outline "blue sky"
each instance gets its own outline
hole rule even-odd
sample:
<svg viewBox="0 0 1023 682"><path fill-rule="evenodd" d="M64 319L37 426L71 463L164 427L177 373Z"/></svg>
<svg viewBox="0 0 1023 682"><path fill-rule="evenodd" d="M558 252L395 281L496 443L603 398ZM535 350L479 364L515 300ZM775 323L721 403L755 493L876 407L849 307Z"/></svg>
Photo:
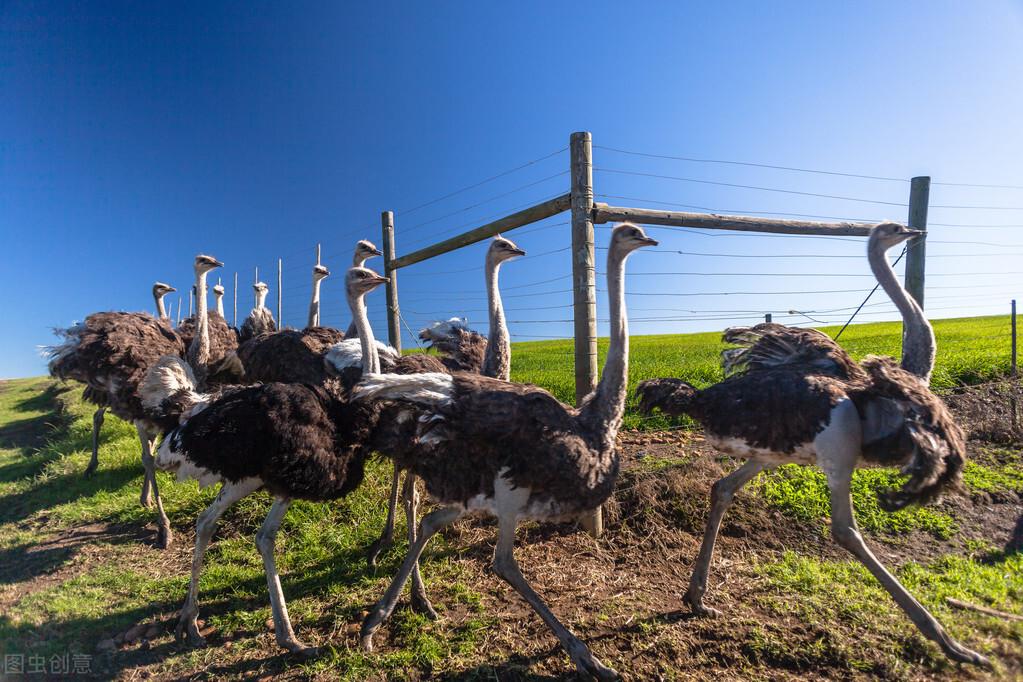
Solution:
<svg viewBox="0 0 1023 682"><path fill-rule="evenodd" d="M158 278L186 290L195 252L210 252L226 262L225 281L240 272L240 310L248 311L253 267L268 275L284 257L284 322L303 325L315 243L322 242L325 262L337 273L324 284L325 322L348 324L339 278L357 238L379 239L379 211L395 209L399 254L568 189L567 137L577 129L594 133L597 200L652 206L654 201L735 212L774 212L874 219L905 219L908 183L646 157L617 150L842 171L901 179L928 173L937 181L1023 186L1023 3L994 1L982 3L276 3L4 3L0 8L0 285L4 293L0 329L0 378L43 373L36 346L51 341L50 330L101 309L150 310L149 286ZM651 229L664 246L630 261L629 301L634 333L711 330L796 308L835 322L872 286L861 240L795 239ZM932 205L1002 208L931 208L927 303L933 318L1006 311L1010 297L1023 295L1023 190L935 185ZM519 339L570 334L567 215L511 236L532 255L505 268L502 278L512 331ZM410 327L458 313L485 327L481 244L400 272L401 303ZM851 197L854 201L697 183L652 175ZM418 210L410 209L538 158L532 165ZM890 304L877 297L862 319L894 319ZM382 293L369 300L378 335L384 335Z"/></svg>

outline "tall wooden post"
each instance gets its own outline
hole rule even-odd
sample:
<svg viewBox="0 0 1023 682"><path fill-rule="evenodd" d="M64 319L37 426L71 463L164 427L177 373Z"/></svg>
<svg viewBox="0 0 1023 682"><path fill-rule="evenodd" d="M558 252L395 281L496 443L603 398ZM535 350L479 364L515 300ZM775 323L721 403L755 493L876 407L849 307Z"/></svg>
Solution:
<svg viewBox="0 0 1023 682"><path fill-rule="evenodd" d="M772 313L766 313L765 316L765 323L771 323L772 321Z"/></svg>
<svg viewBox="0 0 1023 682"><path fill-rule="evenodd" d="M386 296L388 336L389 342L400 354L401 350L401 341L396 271L391 265L395 257L394 232L394 214L390 211L383 211L381 216L384 269L385 276L389 277L389 281L386 285Z"/></svg>
<svg viewBox="0 0 1023 682"><path fill-rule="evenodd" d="M316 251L316 264L317 266L321 265L321 244L317 242Z"/></svg>
<svg viewBox="0 0 1023 682"><path fill-rule="evenodd" d="M926 248L926 233L909 241L907 247L905 279L906 289L922 309L924 304ZM912 228L926 231L929 199L930 177L926 176L912 178L909 205L908 225Z"/></svg>
<svg viewBox="0 0 1023 682"><path fill-rule="evenodd" d="M278 328L283 329L284 327L282 312L282 259L278 258L277 281L277 318Z"/></svg>
<svg viewBox="0 0 1023 682"><path fill-rule="evenodd" d="M234 274L233 299L233 326L237 328L238 306L238 275L237 270Z"/></svg>
<svg viewBox="0 0 1023 682"><path fill-rule="evenodd" d="M1017 325L1016 302L1014 298L1011 302L1011 375L1016 376L1018 372L1017 357Z"/></svg>
<svg viewBox="0 0 1023 682"><path fill-rule="evenodd" d="M254 284L259 283L258 266L255 266L254 277ZM256 296L255 289L253 289L254 300L253 307L254 309L257 304L257 300Z"/></svg>
<svg viewBox="0 0 1023 682"><path fill-rule="evenodd" d="M574 313L574 347L576 404L596 388L597 378L595 255L593 215L594 198L592 168L592 140L590 132L575 132L570 136L571 214L572 236L572 269ZM602 514L600 508L579 519L584 529L594 537L602 535Z"/></svg>

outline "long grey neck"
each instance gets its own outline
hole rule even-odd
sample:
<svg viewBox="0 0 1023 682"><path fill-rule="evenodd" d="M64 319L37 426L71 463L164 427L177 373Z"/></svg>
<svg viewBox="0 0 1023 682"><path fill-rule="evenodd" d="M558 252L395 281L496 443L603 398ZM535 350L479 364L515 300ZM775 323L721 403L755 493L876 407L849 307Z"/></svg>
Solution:
<svg viewBox="0 0 1023 682"><path fill-rule="evenodd" d="M308 319L308 327L315 327L320 325L320 286L321 278L314 276L313 280L312 293Z"/></svg>
<svg viewBox="0 0 1023 682"><path fill-rule="evenodd" d="M218 314L222 317L224 317L223 294L219 293L215 293L216 305L216 310Z"/></svg>
<svg viewBox="0 0 1023 682"><path fill-rule="evenodd" d="M154 296L158 319L165 320L169 320L169 316L166 309L164 300L165 294L158 294Z"/></svg>
<svg viewBox="0 0 1023 682"><path fill-rule="evenodd" d="M871 243L868 248L868 259L871 269L877 280L898 309L902 317L904 326L903 344L901 365L903 369L921 378L928 384L935 364L936 343L933 329L922 310L901 285L886 257L885 250L880 243Z"/></svg>
<svg viewBox="0 0 1023 682"><path fill-rule="evenodd" d="M345 338L359 338L360 333L354 317L353 318L345 332ZM353 258L353 267L363 267L368 258L360 256L359 252L356 252Z"/></svg>
<svg viewBox="0 0 1023 682"><path fill-rule="evenodd" d="M256 309L266 308L266 304L265 304L268 292L265 290L259 290L256 295Z"/></svg>
<svg viewBox="0 0 1023 682"><path fill-rule="evenodd" d="M362 356L362 370L364 375L370 373L380 373L380 364L377 350L363 295L348 298L353 318L353 323L357 328L361 346Z"/></svg>
<svg viewBox="0 0 1023 682"><path fill-rule="evenodd" d="M501 263L488 259L486 265L486 278L488 301L489 323L489 332L488 343L482 371L483 375L506 381L510 380L510 339L499 289L499 272Z"/></svg>
<svg viewBox="0 0 1023 682"><path fill-rule="evenodd" d="M585 398L579 414L597 421L596 427L604 433L606 447L612 446L622 421L626 397L628 373L629 335L624 290L624 265L628 254L612 247L608 252L607 269L608 293L610 312L610 338L608 352L600 381L595 391Z"/></svg>
<svg viewBox="0 0 1023 682"><path fill-rule="evenodd" d="M188 351L188 361L193 370L201 386L204 382L210 357L211 344L210 340L206 298L207 294L207 272L202 272L197 275L196 290L196 331Z"/></svg>

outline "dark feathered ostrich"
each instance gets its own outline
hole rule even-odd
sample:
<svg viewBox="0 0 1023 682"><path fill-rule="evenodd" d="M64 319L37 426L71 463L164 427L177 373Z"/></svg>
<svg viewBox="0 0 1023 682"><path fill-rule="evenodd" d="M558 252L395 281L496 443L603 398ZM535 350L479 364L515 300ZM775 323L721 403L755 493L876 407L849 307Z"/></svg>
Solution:
<svg viewBox="0 0 1023 682"><path fill-rule="evenodd" d="M718 612L702 604L716 538L723 517L737 490L760 472L787 462L818 465L824 470L831 493L833 538L866 566L925 636L935 641L952 660L985 665L988 660L951 638L937 620L889 573L865 544L854 519L850 490L853 469L864 464L900 465L909 477L901 491L883 494L882 506L890 511L931 500L959 481L965 457L964 436L941 400L928 390L926 380L886 358L871 357L858 364L824 334L810 330L794 330L777 325L761 325L752 329L729 330L724 339L746 346L724 352L727 380L700 391L678 379L653 379L640 384L638 391L643 411L658 409L672 415L687 414L703 424L708 442L721 451L747 460L740 468L714 484L706 532L685 599L696 613L713 615ZM868 259L880 283L905 313L909 329L917 331L912 343L910 366L929 377L933 353L933 332L920 310L899 285L884 255L889 248L921 233L891 222L875 226L868 242Z"/></svg>
<svg viewBox="0 0 1023 682"><path fill-rule="evenodd" d="M428 341L441 352L441 368L421 354L401 357L392 365L383 362L385 372L403 374L437 371L464 371L478 373L505 381L510 380L510 337L506 322L499 286L499 270L504 262L527 255L515 243L498 235L491 241L485 256L485 272L489 318L489 339L469 329L459 317L438 323L421 331L420 338ZM387 517L382 535L370 548L368 557L369 567L375 567L378 555L392 544L396 509L400 483L402 456L392 457L395 465ZM406 481L403 494L408 527L410 544L415 541L417 508L418 502L414 478L410 476ZM418 575L413 574L413 606L431 617L436 617L427 600ZM399 430L389 433L388 439L377 443L378 450L386 453L398 448L407 448L407 434ZM392 353L387 353L382 357L390 357Z"/></svg>
<svg viewBox="0 0 1023 682"><path fill-rule="evenodd" d="M657 244L635 225L623 224L614 229L608 254L607 271L611 324L610 344L601 382L578 409L569 407L538 387L506 382L471 374L380 375L366 378L354 389L354 400L380 399L409 403L424 411L417 421L416 443L403 464L424 481L430 495L445 506L424 517L418 537L383 598L372 610L362 626L364 648L371 649L373 634L391 612L426 543L438 530L467 513L488 513L498 518L499 536L492 565L496 573L509 583L551 628L581 673L604 679L616 679L616 673L599 662L579 639L560 623L519 571L513 553L516 526L523 519L545 520L575 518L598 507L611 493L620 467L614 441L624 412L627 382L628 334L624 293L624 266L627 256L636 249Z"/></svg>
<svg viewBox="0 0 1023 682"><path fill-rule="evenodd" d="M91 477L98 467L98 456L100 432L103 424L107 407L107 397L105 391L97 390L86 384L83 393L83 397L86 401L98 406L93 418L92 445L92 451L90 461L84 473L85 477ZM169 325L170 319L166 310L164 298L169 293L177 290L164 282L155 282L152 288L157 318ZM51 366L51 375L57 376Z"/></svg>
<svg viewBox="0 0 1023 682"><path fill-rule="evenodd" d="M364 267L366 261L374 257L382 256L383 254L373 243L367 240L361 240L357 243L353 258L353 267ZM357 338L359 331L354 317L344 334L344 338Z"/></svg>
<svg viewBox="0 0 1023 682"><path fill-rule="evenodd" d="M148 376L143 390L147 407L162 419L175 416L181 423L166 436L156 457L159 467L208 484L220 480L223 484L217 499L198 519L190 588L178 621L177 636L197 645L203 642L197 626L199 580L204 554L221 515L237 501L263 487L274 496L273 504L255 540L264 562L278 643L287 650L307 657L317 652L295 638L274 560L274 541L280 524L293 499L324 501L341 498L361 483L366 449L360 445L366 441L372 410L350 405L340 380L330 381L321 386L281 383L226 389L220 397L197 394L190 368L178 358L166 357ZM363 372L379 372L379 362L362 297L387 279L365 268L352 268L346 276L346 291L364 343Z"/></svg>
<svg viewBox="0 0 1023 682"><path fill-rule="evenodd" d="M152 448L159 431L158 425L149 418L142 405L139 388L145 374L164 356L170 355L179 357L186 353L183 343L167 322L143 313L104 312L88 316L83 323L63 332L65 343L51 349L50 373L62 379L72 379L85 383L89 394L103 397L109 409L120 418L134 423L140 438L145 475L140 500L142 505L148 507L156 501L158 532L157 545L166 548L172 540L170 525L162 506L156 479ZM194 268L204 294L206 273L222 264L208 256L196 256Z"/></svg>
<svg viewBox="0 0 1023 682"><path fill-rule="evenodd" d="M270 333L277 331L277 325L274 320L272 313L265 303L269 289L265 282L258 281L253 286L256 299L256 304L244 321L238 333L239 341L244 342L261 334Z"/></svg>

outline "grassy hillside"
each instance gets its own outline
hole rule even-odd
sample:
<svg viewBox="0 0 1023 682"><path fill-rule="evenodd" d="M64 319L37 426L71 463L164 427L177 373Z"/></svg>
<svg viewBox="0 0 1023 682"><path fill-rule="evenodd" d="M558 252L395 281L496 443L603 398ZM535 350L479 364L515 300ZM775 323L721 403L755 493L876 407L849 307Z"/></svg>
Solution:
<svg viewBox="0 0 1023 682"><path fill-rule="evenodd" d="M270 614L262 565L251 538L269 506L266 495L253 495L227 514L208 555L199 601L211 647L195 650L174 643L173 624L187 585L193 523L216 493L160 475L160 486L177 538L167 552L153 548L153 514L137 504L142 475L134 429L113 417L106 419L97 476L85 480L92 409L81 401L80 389L37 379L0 383L0 654L87 656L94 677L177 679L188 677L246 679L277 675L292 679L555 679L569 674L571 666L543 625L487 567L494 531L489 524L467 520L433 541L423 565L428 589L443 619L433 624L400 607L373 655L360 651L356 632L365 610L379 597L402 557L400 545L386 555L376 573L365 568L364 550L382 527L389 467L374 462L362 488L339 504L293 504L278 538L279 569L298 636L328 649L321 659L305 665L280 653L265 623ZM791 466L758 478L740 497L724 526L708 602L727 611L721 620L691 619L679 599L699 542L710 482L732 465L716 463L695 435L636 433L624 437L625 472L608 509L608 534L598 542L567 527L524 529L518 555L528 578L604 661L635 679L739 678L986 679L990 674L951 665L913 629L872 577L827 539L827 491L815 470ZM1023 562L1018 551L1023 475L1019 445L972 442L965 495L932 507L887 514L876 507L876 491L896 480L895 472L874 469L857 474L855 494L860 525L882 558L956 636L997 660L996 677L1023 675L1023 624L948 608L946 597L1023 614ZM1007 364L1007 347L992 337L1006 329L1004 318L939 321L939 378L944 386L993 377ZM634 338L632 379L677 374L701 384L717 378L718 334ZM549 386L571 399L571 344L558 342L515 346L515 377ZM843 339L855 354L898 351L898 325L866 325L849 329ZM136 626L143 634L131 642L117 641Z"/></svg>

